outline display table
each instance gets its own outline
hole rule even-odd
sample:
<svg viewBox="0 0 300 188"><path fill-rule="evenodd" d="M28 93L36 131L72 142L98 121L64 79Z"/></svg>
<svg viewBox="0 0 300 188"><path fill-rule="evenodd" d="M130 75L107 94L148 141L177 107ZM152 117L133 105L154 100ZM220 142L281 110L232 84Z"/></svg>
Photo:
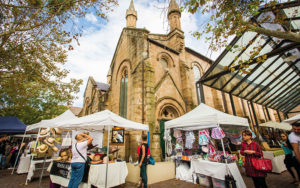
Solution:
<svg viewBox="0 0 300 188"><path fill-rule="evenodd" d="M212 177L217 179L224 180L225 180L225 176L227 173L226 164L222 163L213 162L204 160L192 160L191 163L191 168L193 172L194 173L198 173L203 175ZM236 164L237 163L229 163L228 165L227 163L228 169L236 181L236 184L238 188L246 188L246 186L242 177Z"/></svg>
<svg viewBox="0 0 300 188"><path fill-rule="evenodd" d="M272 151L263 151L263 154L264 158L269 159L271 160L272 164L272 172L276 173L280 173L286 170L287 170L286 167L284 163L285 155L283 154L279 155L277 154L278 152L274 154L274 152Z"/></svg>
<svg viewBox="0 0 300 188"><path fill-rule="evenodd" d="M36 176L39 177L42 170L43 170L44 170L43 173L45 175L49 175L46 170L47 170L49 164L51 163L52 159L46 159L45 162L45 168L43 169L44 161L45 160L31 160L30 165L30 166L27 177L27 181L31 181L31 180L34 175L38 175Z"/></svg>
<svg viewBox="0 0 300 188"><path fill-rule="evenodd" d="M128 173L128 168L127 170L126 162L116 162L114 163L109 163L108 166L108 171L107 186L110 187L114 187L125 183L125 180ZM90 165L89 175L88 182L86 183L81 183L79 187L82 188L87 188L91 187L91 185L98 187L105 187L105 181L106 175L105 177L106 169L106 164L100 164L96 165ZM58 184L67 188L69 181L71 169L70 164L65 163L61 163L61 165L59 165L59 169L58 173L54 173L56 174L55 176L51 168L50 173L50 178L53 183Z"/></svg>
<svg viewBox="0 0 300 188"><path fill-rule="evenodd" d="M19 164L16 172L18 173L16 174L28 173L29 171L30 166L30 162L31 158L30 155L27 155L26 158L23 154L20 158Z"/></svg>

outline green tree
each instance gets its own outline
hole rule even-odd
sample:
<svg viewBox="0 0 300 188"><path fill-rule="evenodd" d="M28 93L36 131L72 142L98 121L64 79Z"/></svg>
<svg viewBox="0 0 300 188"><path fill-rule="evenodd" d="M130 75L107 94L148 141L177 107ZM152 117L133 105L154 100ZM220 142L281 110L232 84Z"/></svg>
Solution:
<svg viewBox="0 0 300 188"><path fill-rule="evenodd" d="M279 39L285 39L290 41L300 43L300 33L293 29L292 24L293 19L299 18L298 8L292 8L289 17L283 10L285 5L279 0L183 0L181 10L187 9L191 14L196 14L209 15L210 17L208 21L203 26L200 31L197 31L192 34L198 39L204 36L209 43L212 50L217 50L224 47L231 49L238 48L244 48L244 46L236 46L232 47L227 45L231 36L240 36L245 32L249 31L256 32L260 34L275 37ZM269 28L260 26L265 23L273 25L278 24L284 27L280 29ZM250 59L252 59L258 55L261 49L259 45L257 48L252 50ZM294 4L291 6L300 6L299 1L287 1L287 3ZM263 62L267 57L263 56L258 59L259 62ZM272 12L272 14L267 14L268 12ZM244 61L239 63L245 63Z"/></svg>
<svg viewBox="0 0 300 188"><path fill-rule="evenodd" d="M67 50L73 50L71 43L75 39L79 45L78 39L81 35L82 31L73 19L84 18L87 13L91 12L104 18L107 12L112 10L113 6L117 5L117 0L14 0L8 1L4 0L0 0L0 105L0 116L6 116L11 115L16 116L26 124L30 124L35 123L45 118L51 118L59 114L65 109L64 105L71 105L73 100L75 99L74 94L79 92L79 86L82 82L82 80L71 79L70 81L66 79L69 72L61 67L66 63L67 54Z"/></svg>

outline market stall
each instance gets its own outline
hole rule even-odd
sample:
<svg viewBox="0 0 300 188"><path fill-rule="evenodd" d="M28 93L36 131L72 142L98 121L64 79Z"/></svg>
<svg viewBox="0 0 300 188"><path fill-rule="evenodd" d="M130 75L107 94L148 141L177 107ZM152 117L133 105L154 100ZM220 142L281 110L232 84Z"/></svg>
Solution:
<svg viewBox="0 0 300 188"><path fill-rule="evenodd" d="M225 175L228 174L232 175L235 180L238 187L246 187L246 186L236 165L234 156L230 155L225 150L223 139L226 136L223 130L232 136L230 139L233 142L240 142L240 135L237 134L243 129L249 129L249 127L247 119L231 115L221 112L202 103L193 110L180 117L165 123L165 135L167 156L174 154L174 148L171 142L172 138L171 134L173 129L173 135L176 140L175 150L178 150L177 154L172 156L177 161L190 161L190 169L188 169L187 173L192 173L193 177L193 182L195 182L195 178L199 173L206 180L208 176L213 178L214 185L219 184L224 185ZM221 151L217 151L212 139L221 141ZM197 140L196 149L194 146L195 139ZM218 176L211 170L217 171ZM209 186L207 181L203 184ZM202 181L198 176L199 182ZM232 131L233 129L240 131ZM176 168L180 169L180 165ZM190 151L185 149L192 149Z"/></svg>
<svg viewBox="0 0 300 188"><path fill-rule="evenodd" d="M291 124L295 122L300 121L300 114L298 114L290 118L283 121L284 122Z"/></svg>
<svg viewBox="0 0 300 188"><path fill-rule="evenodd" d="M131 121L121 117L107 110L99 112L72 120L57 123L51 127L53 128L70 129L78 131L101 131L106 130L108 133L108 138L110 138L110 133L113 127L117 127L121 129L128 130L136 130L147 131L149 130L148 126L143 124ZM111 160L110 162L105 162L105 164L94 165L90 165L89 178L87 184L92 185L98 187L107 187L119 185L125 183L125 179L127 175L128 171L127 167L125 162L119 162ZM110 139L107 139L107 147L106 156L109 156L109 151ZM53 178L54 176L50 175L51 180L56 181ZM112 135L112 139L115 139L114 135ZM68 177L63 181L67 181Z"/></svg>
<svg viewBox="0 0 300 188"><path fill-rule="evenodd" d="M276 173L280 173L286 170L286 167L284 163L285 154L281 147L280 146L281 144L280 139L281 141L280 135L282 132L286 132L291 131L292 126L284 122L280 123L271 121L268 121L268 122L260 124L259 126L261 129L262 136L264 140L264 142L262 142L262 146L265 151L263 151L263 155L265 159L270 159L272 163L272 172Z"/></svg>

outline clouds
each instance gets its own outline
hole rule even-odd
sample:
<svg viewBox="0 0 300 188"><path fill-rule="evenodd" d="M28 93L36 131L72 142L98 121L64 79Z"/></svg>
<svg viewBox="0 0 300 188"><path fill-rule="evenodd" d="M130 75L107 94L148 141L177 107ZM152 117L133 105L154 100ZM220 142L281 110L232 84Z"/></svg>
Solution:
<svg viewBox="0 0 300 188"><path fill-rule="evenodd" d="M85 16L86 20L90 22L95 23L98 21L96 17L93 13L90 13Z"/></svg>
<svg viewBox="0 0 300 188"><path fill-rule="evenodd" d="M73 45L75 50L68 52L68 60L65 67L70 70L69 78L83 79L84 83L81 87L80 93L78 95L79 99L74 102L74 106L82 106L83 100L83 95L86 85L89 76L93 76L95 80L106 83L106 78L117 43L123 28L126 27L126 9L129 7L130 1L119 1L119 6L115 7L114 11L108 14L108 22L103 22L103 20L99 19L92 13L86 15L85 19L89 24L85 25L83 35L79 40L81 46ZM162 8L169 6L165 3L157 1L134 0L134 5L138 15L137 26L139 28L145 28L152 33L157 33L166 34L168 31L168 25L166 17L166 9ZM181 18L182 29L185 33L185 38L186 46L191 48L205 55L207 50L208 45L204 42L196 39L191 36L191 32L197 30L199 26L199 20L201 17L183 12Z"/></svg>

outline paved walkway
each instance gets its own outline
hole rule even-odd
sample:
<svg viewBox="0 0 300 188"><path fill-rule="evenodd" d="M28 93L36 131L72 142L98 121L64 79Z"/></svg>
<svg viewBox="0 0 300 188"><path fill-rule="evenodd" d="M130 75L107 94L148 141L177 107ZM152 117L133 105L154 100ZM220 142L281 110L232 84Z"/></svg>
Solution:
<svg viewBox="0 0 300 188"><path fill-rule="evenodd" d="M39 179L33 179L26 187L25 184L26 176L25 174L21 175L16 175L18 174L10 175L11 171L9 170L0 170L0 187L3 188L19 188L23 187L32 188L36 188L38 187ZM277 174L269 173L267 179L267 183L269 188L297 188L297 186L290 183L293 180L288 172L284 172L281 174ZM175 188L198 188L201 186L177 180L173 179L175 180L170 180L154 184L149 186L151 188L170 188L168 187ZM247 177L243 176L245 182L248 188L250 188L254 187L252 181L252 179ZM42 179L42 187L48 188L49 186L49 179L50 178L46 177ZM136 185L128 183L126 183L126 184L119 187L124 188L132 188L136 187Z"/></svg>

